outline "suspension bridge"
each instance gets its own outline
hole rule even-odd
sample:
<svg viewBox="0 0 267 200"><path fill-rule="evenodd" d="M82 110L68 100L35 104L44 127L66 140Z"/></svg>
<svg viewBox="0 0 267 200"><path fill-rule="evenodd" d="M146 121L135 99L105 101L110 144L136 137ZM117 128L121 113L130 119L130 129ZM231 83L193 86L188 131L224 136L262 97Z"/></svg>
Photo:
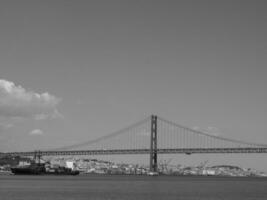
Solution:
<svg viewBox="0 0 267 200"><path fill-rule="evenodd" d="M24 152L15 152L1 153L16 156L52 156L85 155L97 155L132 154L150 154L150 170L157 173L158 167L158 154L185 154L189 155L192 154L215 153L267 153L267 144L256 144L233 139L226 138L209 134L205 132L192 129L167 120L157 116L153 115L145 119L116 132L88 141L73 145L47 150L43 150Z"/></svg>

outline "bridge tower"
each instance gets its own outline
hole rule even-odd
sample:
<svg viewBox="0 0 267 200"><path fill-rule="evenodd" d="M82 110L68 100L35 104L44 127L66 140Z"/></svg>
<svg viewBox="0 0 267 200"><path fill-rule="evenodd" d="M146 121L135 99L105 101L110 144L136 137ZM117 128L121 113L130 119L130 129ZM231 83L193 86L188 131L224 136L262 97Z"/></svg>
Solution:
<svg viewBox="0 0 267 200"><path fill-rule="evenodd" d="M157 116L153 115L151 117L151 138L150 145L151 143L150 150L150 171L152 172L156 172L158 171L157 158Z"/></svg>

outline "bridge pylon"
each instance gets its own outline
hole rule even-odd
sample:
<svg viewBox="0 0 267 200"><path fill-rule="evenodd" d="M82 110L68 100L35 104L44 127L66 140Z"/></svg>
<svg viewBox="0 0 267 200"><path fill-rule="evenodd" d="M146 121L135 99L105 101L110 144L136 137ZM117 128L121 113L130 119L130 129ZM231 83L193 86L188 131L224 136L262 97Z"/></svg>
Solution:
<svg viewBox="0 0 267 200"><path fill-rule="evenodd" d="M153 115L151 117L151 132L150 149L150 171L152 172L156 172L158 171L157 158L157 116Z"/></svg>

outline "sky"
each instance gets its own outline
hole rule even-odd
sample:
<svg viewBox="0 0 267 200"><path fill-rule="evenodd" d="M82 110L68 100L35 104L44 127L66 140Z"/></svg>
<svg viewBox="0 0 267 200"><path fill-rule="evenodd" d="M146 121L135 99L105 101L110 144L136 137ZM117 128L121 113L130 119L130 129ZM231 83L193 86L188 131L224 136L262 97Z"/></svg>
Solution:
<svg viewBox="0 0 267 200"><path fill-rule="evenodd" d="M63 146L93 139L113 132L154 114L189 127L198 127L202 130L215 130L220 136L258 143L267 143L266 125L267 113L267 78L267 39L267 23L266 2L259 0L253 1L239 0L225 1L197 0L176 1L166 0L121 1L115 0L92 0L88 1L52 0L43 1L37 0L1 0L0 6L0 151L22 151ZM267 169L266 155L255 155L254 157L248 156L244 164Z"/></svg>

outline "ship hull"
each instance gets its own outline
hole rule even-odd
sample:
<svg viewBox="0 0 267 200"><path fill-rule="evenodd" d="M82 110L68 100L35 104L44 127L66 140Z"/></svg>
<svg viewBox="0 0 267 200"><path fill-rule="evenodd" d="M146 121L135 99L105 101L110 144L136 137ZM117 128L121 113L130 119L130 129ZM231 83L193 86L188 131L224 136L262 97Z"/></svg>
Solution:
<svg viewBox="0 0 267 200"><path fill-rule="evenodd" d="M35 175L43 174L45 171L45 169L43 165L33 164L32 165L20 167L12 167L11 170L13 174L18 175L25 175L23 174L29 175L27 174L32 175L30 174Z"/></svg>
<svg viewBox="0 0 267 200"><path fill-rule="evenodd" d="M16 175L38 175L43 173L40 171L41 170L27 168L11 168L12 173L14 173Z"/></svg>
<svg viewBox="0 0 267 200"><path fill-rule="evenodd" d="M79 173L79 171L62 170L60 171L50 172L46 172L44 168L35 168L27 167L23 168L17 167L13 167L15 168L11 168L12 173L16 175L78 175Z"/></svg>

